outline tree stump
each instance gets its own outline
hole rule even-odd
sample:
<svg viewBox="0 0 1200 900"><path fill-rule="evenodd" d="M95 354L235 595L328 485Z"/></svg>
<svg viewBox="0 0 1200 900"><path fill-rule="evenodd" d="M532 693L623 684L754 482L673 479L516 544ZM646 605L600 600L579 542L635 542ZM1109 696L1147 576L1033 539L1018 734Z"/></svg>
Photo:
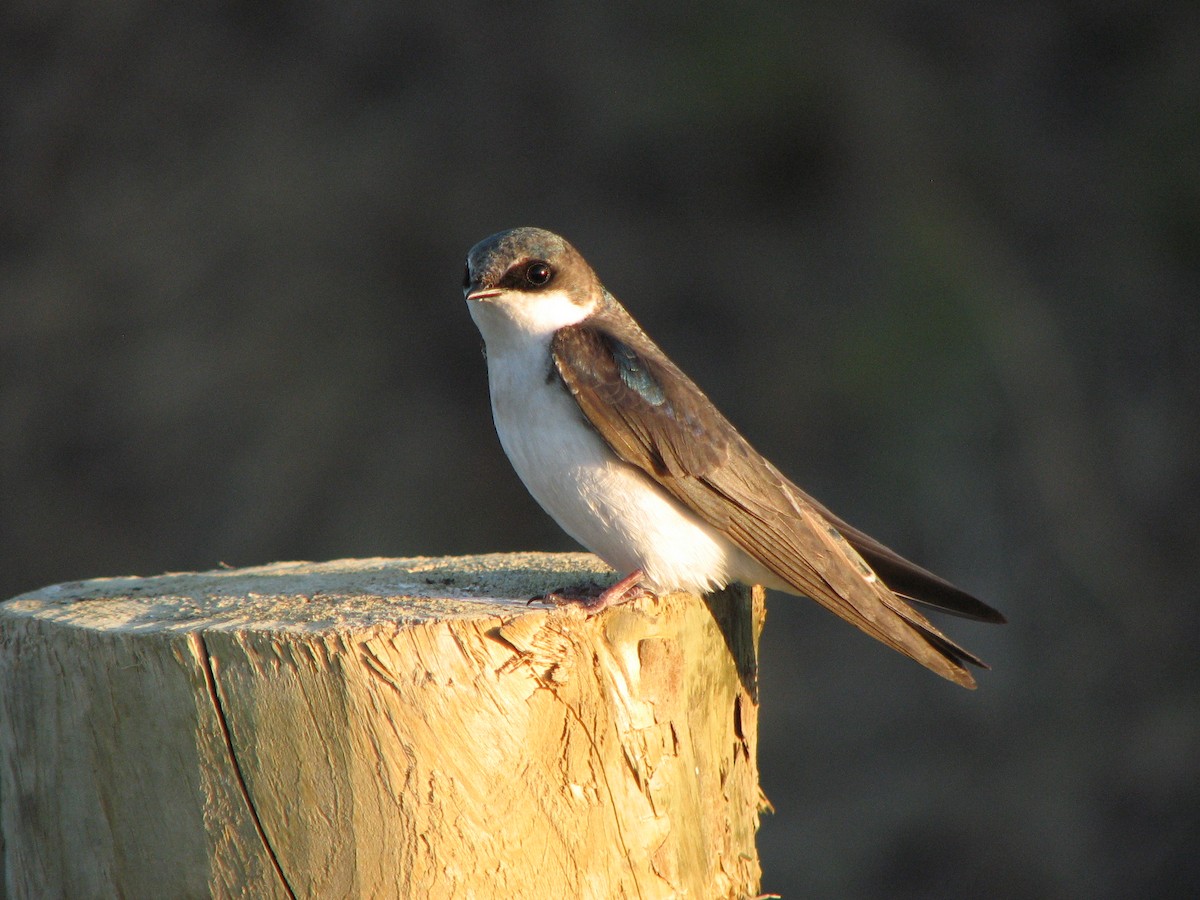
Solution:
<svg viewBox="0 0 1200 900"><path fill-rule="evenodd" d="M0 605L0 815L8 896L253 897L736 897L757 894L760 872L754 841L762 799L757 781L757 643L763 617L762 591L735 587L704 599L681 594L620 605L589 619L577 608L526 604L529 597L589 579L611 584L612 572L587 554L502 554L475 557L354 560L74 582L31 592Z"/></svg>

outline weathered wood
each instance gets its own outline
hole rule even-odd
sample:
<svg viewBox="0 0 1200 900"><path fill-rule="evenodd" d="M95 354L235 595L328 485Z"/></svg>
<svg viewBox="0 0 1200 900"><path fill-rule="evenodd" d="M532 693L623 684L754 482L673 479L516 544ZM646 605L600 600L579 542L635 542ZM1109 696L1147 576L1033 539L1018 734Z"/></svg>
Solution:
<svg viewBox="0 0 1200 900"><path fill-rule="evenodd" d="M277 564L260 568L80 582L38 590L0 605L0 823L9 896L502 897L735 897L756 894L760 873L753 839L758 825L756 653L763 597L737 587L706 600L681 594L619 606L589 620L577 609L526 605L527 597L588 578L610 581L612 574L592 556L538 554Z"/></svg>

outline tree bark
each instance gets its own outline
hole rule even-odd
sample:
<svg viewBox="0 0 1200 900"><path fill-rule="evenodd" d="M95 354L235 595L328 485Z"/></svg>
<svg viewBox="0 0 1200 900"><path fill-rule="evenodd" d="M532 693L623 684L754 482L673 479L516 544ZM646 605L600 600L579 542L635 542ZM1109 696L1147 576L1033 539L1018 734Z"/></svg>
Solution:
<svg viewBox="0 0 1200 900"><path fill-rule="evenodd" d="M733 588L707 598L678 594L621 605L588 619L578 608L526 604L529 597L588 579L610 582L613 574L589 554L512 555L284 564L248 569L95 580L52 586L0 604L0 821L9 896L502 897L737 897L757 894L760 872L754 842L761 802L757 776L757 641L763 618L762 589Z"/></svg>

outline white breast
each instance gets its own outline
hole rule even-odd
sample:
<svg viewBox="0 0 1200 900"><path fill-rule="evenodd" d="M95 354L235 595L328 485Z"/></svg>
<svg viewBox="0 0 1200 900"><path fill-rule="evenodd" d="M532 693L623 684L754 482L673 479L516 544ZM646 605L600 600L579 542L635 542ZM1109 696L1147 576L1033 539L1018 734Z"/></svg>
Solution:
<svg viewBox="0 0 1200 900"><path fill-rule="evenodd" d="M642 568L647 588L660 592L671 589L705 591L721 587L733 580L751 580L762 569L734 544L666 494L641 471L619 460L589 425L553 370L549 347L553 329L537 334L519 326L501 309L474 304L471 311L487 342L490 391L495 424L503 448L530 493L567 533L622 574ZM569 323L565 314L542 317L554 321L555 329Z"/></svg>

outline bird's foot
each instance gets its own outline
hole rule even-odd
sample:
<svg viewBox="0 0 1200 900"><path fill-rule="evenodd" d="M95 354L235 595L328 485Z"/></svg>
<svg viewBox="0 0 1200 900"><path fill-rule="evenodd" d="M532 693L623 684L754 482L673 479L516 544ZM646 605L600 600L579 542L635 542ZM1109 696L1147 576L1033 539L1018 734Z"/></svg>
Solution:
<svg viewBox="0 0 1200 900"><path fill-rule="evenodd" d="M611 606L629 602L652 593L640 584L645 572L639 569L607 588L602 589L593 583L564 588L534 598L529 602L540 601L560 606L571 605L581 606L589 618Z"/></svg>

